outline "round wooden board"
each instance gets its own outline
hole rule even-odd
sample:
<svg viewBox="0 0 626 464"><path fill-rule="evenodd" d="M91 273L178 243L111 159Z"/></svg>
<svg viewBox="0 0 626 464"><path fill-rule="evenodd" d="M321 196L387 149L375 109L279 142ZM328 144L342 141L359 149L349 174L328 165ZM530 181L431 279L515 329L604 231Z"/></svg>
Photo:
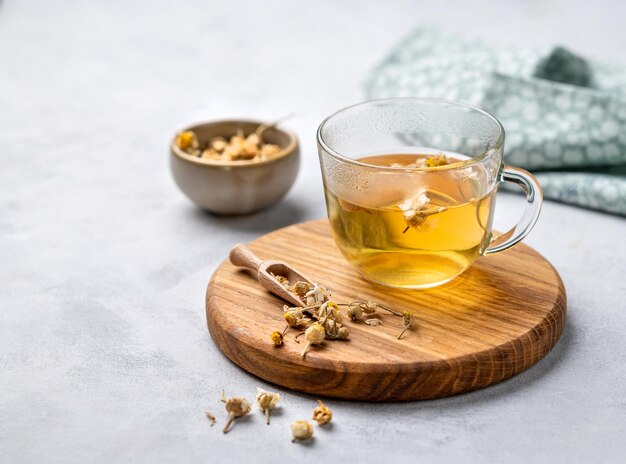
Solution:
<svg viewBox="0 0 626 464"><path fill-rule="evenodd" d="M332 289L334 302L349 302L357 299L374 301L415 314L415 328L397 340L401 321L393 315L383 315L383 325L372 327L360 322L345 322L351 333L348 341L328 341L308 353L304 360L300 356L304 343L294 341L295 329L289 329L283 347L274 347L270 340L270 334L285 327L282 308L284 302L261 287L252 273L237 268L225 260L216 271L207 288L206 303L208 327L215 342L228 358L247 371L268 381L291 389L316 395L357 400L388 401L437 398L486 387L513 376L539 361L556 343L563 329L566 313L566 296L560 276L547 260L523 243L504 253L479 259L470 269L450 283L434 289L410 291L393 290L370 283L344 260L334 243L326 219L290 226L263 236L248 245L262 259L279 259L287 262L310 278Z"/></svg>

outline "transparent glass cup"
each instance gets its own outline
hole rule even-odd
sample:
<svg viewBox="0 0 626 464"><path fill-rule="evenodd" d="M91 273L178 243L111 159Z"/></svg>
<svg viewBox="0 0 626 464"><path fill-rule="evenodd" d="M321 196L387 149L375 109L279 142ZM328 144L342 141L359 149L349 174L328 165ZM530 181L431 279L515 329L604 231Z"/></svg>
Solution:
<svg viewBox="0 0 626 464"><path fill-rule="evenodd" d="M371 280L387 286L405 288L426 288L444 284L465 271L480 256L503 251L521 241L533 227L539 215L542 202L542 191L534 176L524 170L503 164L504 129L496 118L484 111L458 102L416 98L394 98L366 102L343 109L324 120L318 129L317 138L329 220L335 241L346 259ZM512 230L497 236L492 231L496 192L501 181L519 185L526 193L527 204L521 220Z"/></svg>

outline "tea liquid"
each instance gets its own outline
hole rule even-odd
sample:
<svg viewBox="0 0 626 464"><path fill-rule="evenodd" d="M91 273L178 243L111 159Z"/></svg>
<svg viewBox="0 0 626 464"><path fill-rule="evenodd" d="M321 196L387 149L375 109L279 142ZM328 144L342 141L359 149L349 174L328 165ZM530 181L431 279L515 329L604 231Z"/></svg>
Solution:
<svg viewBox="0 0 626 464"><path fill-rule="evenodd" d="M466 270L488 244L490 237L494 196L495 190L477 199L472 193L482 190L471 185L476 179L458 177L449 171L440 175L430 176L423 190L428 200L412 217L404 198L398 198L386 204L387 199L377 206L377 198L366 198L361 204L348 202L326 188L326 197L332 229L341 250L348 260L359 268L371 279L387 285L414 288L434 286L449 280ZM384 166L410 166L420 159L431 155L399 154L367 157L358 160L371 165ZM448 157L448 164L463 161Z"/></svg>

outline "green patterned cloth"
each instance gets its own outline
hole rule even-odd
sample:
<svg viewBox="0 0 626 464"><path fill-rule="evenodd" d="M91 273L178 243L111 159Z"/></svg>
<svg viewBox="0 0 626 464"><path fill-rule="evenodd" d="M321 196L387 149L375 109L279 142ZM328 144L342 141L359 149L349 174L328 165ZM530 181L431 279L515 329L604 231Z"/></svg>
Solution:
<svg viewBox="0 0 626 464"><path fill-rule="evenodd" d="M367 97L419 96L457 100L478 106L495 115L504 125L506 132L505 156L507 163L532 170L540 181L546 198L626 216L626 68L608 63L583 59L562 48L523 50L491 46L477 40L471 40L429 28L419 28L400 44L370 75L366 84Z"/></svg>

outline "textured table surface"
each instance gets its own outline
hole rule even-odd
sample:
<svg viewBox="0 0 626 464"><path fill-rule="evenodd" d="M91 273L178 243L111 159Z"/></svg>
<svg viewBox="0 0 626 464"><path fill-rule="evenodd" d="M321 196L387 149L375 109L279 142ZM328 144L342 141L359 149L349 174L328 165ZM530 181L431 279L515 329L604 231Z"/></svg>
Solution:
<svg viewBox="0 0 626 464"><path fill-rule="evenodd" d="M335 414L334 426L306 445L290 443L289 423L310 416L315 399L279 389L285 405L268 428L257 410L225 436L219 430L225 416L219 399L221 390L253 399L257 386L270 387L232 364L215 348L206 329L203 298L208 279L234 243L248 241L275 228L325 215L314 140L316 125L333 110L361 99L364 74L416 23L425 21L519 47L559 42L588 54L624 60L626 9L616 2L507 1L475 4L469 11L463 2L248 2L103 2L3 0L0 9L0 462L17 462L332 462L336 460L454 462L620 462L626 452L625 254L626 220L549 202L528 241L560 270L568 292L569 310L564 336L543 361L515 378L485 390L441 400L399 404L374 404L328 401ZM300 134L304 158L303 169L289 196L274 208L250 217L217 218L195 209L173 185L167 161L167 144L174 130L191 121L241 115L270 119L293 111L298 115L289 125ZM498 199L497 223L502 229L520 214L521 197L504 194ZM218 415L218 426L210 428L204 414L207 409Z"/></svg>

